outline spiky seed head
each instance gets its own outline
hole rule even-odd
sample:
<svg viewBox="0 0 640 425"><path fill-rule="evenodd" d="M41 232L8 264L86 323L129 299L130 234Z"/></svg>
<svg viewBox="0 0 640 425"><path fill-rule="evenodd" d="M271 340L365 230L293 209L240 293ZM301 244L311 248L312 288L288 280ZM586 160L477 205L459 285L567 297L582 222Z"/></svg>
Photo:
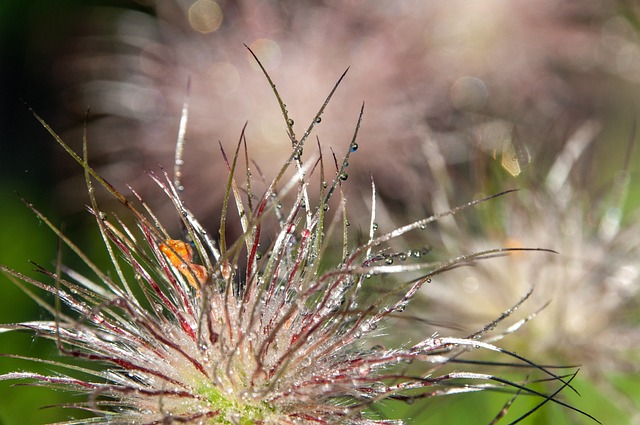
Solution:
<svg viewBox="0 0 640 425"><path fill-rule="evenodd" d="M54 137L84 169L90 205L113 268L104 272L42 214L32 209L91 270L91 276L83 276L59 263L54 271L39 268L51 281L35 280L2 265L2 270L19 285L26 283L56 296L54 307L32 293L53 319L2 325L3 330L28 330L57 342L60 352L105 366L96 370L59 361L33 359L64 371L49 375L27 372L0 374L0 380L19 380L89 394L89 401L74 406L95 414L92 418L64 423L163 424L173 423L241 425L326 424L377 424L402 422L378 418L369 407L383 400L411 400L493 388L506 389L542 396L541 405L550 400L565 405L552 394L544 395L531 388L481 372L446 368L450 361L458 362L473 347L510 357L566 387L571 381L483 340L489 328L509 315L511 309L485 328L465 338L433 335L392 347L380 346L380 331L391 325L388 319L401 313L419 289L433 277L459 264L508 250L494 249L463 255L435 265L418 261L401 265L389 261L404 254L392 251L388 243L443 216L455 214L459 208L377 235L373 212L367 239L352 246L349 241L344 199L341 189L362 117L362 110L342 165L327 173L321 149L305 163L301 158L301 150L331 97L332 91L303 137L296 137L285 107L267 74L279 102L294 150L262 195L253 196L249 180L243 188L233 179L245 141L241 136L231 161L223 154L229 173L218 241L214 240L181 201L179 185L174 185L166 174L150 174L183 221L184 236L170 235L136 192L137 204L129 200L95 172L88 163L86 143L82 156L76 154L41 120ZM130 219L102 212L94 195L96 182L125 206ZM231 244L226 238L228 204L233 199L243 235ZM372 284L376 277L407 272L419 276L382 288ZM306 188L318 184L321 199L313 203ZM343 237L342 254L335 254L335 237ZM294 168L294 177L286 182L283 177L290 166ZM326 215L330 204L336 207L334 217ZM331 200L339 192L339 203Z"/></svg>

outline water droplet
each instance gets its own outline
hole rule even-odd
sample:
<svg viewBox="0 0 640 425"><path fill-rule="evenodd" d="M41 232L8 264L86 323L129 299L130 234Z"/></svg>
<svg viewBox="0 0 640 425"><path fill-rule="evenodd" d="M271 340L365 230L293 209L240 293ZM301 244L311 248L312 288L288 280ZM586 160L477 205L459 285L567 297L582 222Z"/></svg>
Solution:
<svg viewBox="0 0 640 425"><path fill-rule="evenodd" d="M411 251L411 253L412 257L417 259L421 257L421 252L418 250L415 250Z"/></svg>
<svg viewBox="0 0 640 425"><path fill-rule="evenodd" d="M385 348L383 345L377 344L371 347L371 351L374 353L378 353L378 354L383 352L387 350Z"/></svg>
<svg viewBox="0 0 640 425"><path fill-rule="evenodd" d="M297 291L290 289L287 293L285 298L285 302L287 303L291 303L297 296Z"/></svg>
<svg viewBox="0 0 640 425"><path fill-rule="evenodd" d="M389 265L393 264L394 261L393 258L389 257L385 259L385 264Z"/></svg>
<svg viewBox="0 0 640 425"><path fill-rule="evenodd" d="M325 181L324 180L322 184L323 188L327 188L328 187L328 183Z"/></svg>
<svg viewBox="0 0 640 425"><path fill-rule="evenodd" d="M323 207L323 211L325 211L325 212L329 210L329 206L328 204L324 204Z"/></svg>
<svg viewBox="0 0 640 425"><path fill-rule="evenodd" d="M378 223L374 222L372 225L372 227L374 231L378 229L379 225L378 227Z"/></svg>
<svg viewBox="0 0 640 425"><path fill-rule="evenodd" d="M372 386L372 389L376 392L382 394L388 391L388 386L381 382L374 382Z"/></svg>
<svg viewBox="0 0 640 425"><path fill-rule="evenodd" d="M352 142L350 146L350 151L353 152L357 151L358 147L359 147L357 143L356 142Z"/></svg>
<svg viewBox="0 0 640 425"><path fill-rule="evenodd" d="M399 258L401 261L405 261L408 257L409 256L405 253L401 253L399 256Z"/></svg>
<svg viewBox="0 0 640 425"><path fill-rule="evenodd" d="M290 118L287 121L287 122L289 126L293 126L294 124L294 120Z"/></svg>
<svg viewBox="0 0 640 425"><path fill-rule="evenodd" d="M319 124L321 121L322 120L321 117L320 118L319 116L315 118L315 123Z"/></svg>
<svg viewBox="0 0 640 425"><path fill-rule="evenodd" d="M342 181L346 181L348 178L348 174L345 172L343 172L339 174L338 178Z"/></svg>

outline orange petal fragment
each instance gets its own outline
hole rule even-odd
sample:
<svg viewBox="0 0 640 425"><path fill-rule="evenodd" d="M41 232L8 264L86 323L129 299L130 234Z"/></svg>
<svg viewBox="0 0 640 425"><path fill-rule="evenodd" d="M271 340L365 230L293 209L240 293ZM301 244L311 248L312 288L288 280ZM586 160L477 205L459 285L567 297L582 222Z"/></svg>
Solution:
<svg viewBox="0 0 640 425"><path fill-rule="evenodd" d="M178 269L187 280L195 289L199 289L207 280L207 272L206 268L200 265L192 263L193 257L193 250L189 244L180 240L169 239L159 247L162 252L173 266Z"/></svg>

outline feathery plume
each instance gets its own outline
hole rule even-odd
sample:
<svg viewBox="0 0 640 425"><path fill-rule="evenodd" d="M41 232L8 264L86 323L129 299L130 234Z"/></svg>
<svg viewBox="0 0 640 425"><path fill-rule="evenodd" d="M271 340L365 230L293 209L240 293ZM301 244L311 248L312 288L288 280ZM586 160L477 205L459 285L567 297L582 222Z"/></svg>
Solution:
<svg viewBox="0 0 640 425"><path fill-rule="evenodd" d="M108 272L101 269L56 226L29 204L32 210L91 271L88 277L58 262L54 271L37 268L50 282L33 279L2 265L1 269L51 315L52 319L1 325L2 331L25 330L55 341L62 354L83 359L104 369L36 358L31 359L54 368L56 373L13 372L0 375L0 380L16 380L88 394L88 401L70 406L88 411L93 417L62 422L66 424L112 424L389 424L403 421L385 418L372 407L383 401L409 401L458 393L491 390L538 396L540 404L514 421L519 421L549 401L574 409L555 396L570 384L576 372L563 376L486 341L487 332L509 316L527 297L473 334L463 337L432 335L391 347L380 345L380 336L417 293L431 278L459 265L519 249L491 248L440 262L393 263L407 253L395 253L389 244L410 232L490 198L476 201L378 235L375 222L375 187L372 183L372 213L366 237L352 248L342 185L348 178L347 165L358 146L356 141L363 117L363 106L345 156L330 173L318 139L316 154L303 162L303 151L311 151L312 133L344 75L338 81L301 138L296 135L286 108L266 70L258 60L279 102L292 152L262 194L254 197L255 184L248 178L243 186L234 177L239 168L252 175L244 131L231 157L222 151L228 174L217 242L181 201L180 163L183 140L179 139L174 182L164 173L150 175L177 212L185 233L178 238L170 234L135 190L135 202L126 198L89 165L87 140L79 156L39 117L40 122L83 169L90 201L89 206L113 266ZM520 384L486 372L459 369L473 347L504 356L504 365L525 367L531 376ZM131 219L102 211L95 193L100 187L110 193L125 209ZM227 239L231 207L234 203L243 235L233 242ZM544 395L528 384L537 374L558 384L554 391ZM381 279L386 275L403 273L414 277L390 283ZM56 297L54 306L29 288L30 285ZM314 201L307 190L315 183L320 197ZM342 253L330 240L342 237Z"/></svg>

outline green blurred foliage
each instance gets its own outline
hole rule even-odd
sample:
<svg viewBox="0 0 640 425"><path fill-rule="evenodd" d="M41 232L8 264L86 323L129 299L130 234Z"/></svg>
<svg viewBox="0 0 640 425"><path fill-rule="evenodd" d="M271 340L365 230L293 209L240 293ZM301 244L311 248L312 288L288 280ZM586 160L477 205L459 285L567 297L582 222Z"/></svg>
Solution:
<svg viewBox="0 0 640 425"><path fill-rule="evenodd" d="M52 47L65 37L64 13L84 2L78 1L34 1L7 0L0 2L0 145L0 263L34 278L42 279L32 262L51 269L55 261L58 243L55 237L20 198L22 197L57 224L61 222L53 196L54 170L52 155L56 148L52 139L29 112L27 105L46 116L52 115L52 110L45 63L55 52ZM79 401L78 397L57 390L19 385L15 381L0 382L0 425L34 425L66 420L86 414L72 409L48 408L43 407ZM47 320L51 317L5 276L0 273L0 322L8 323L30 320ZM55 360L60 358L54 343L31 334L11 332L0 334L0 353ZM0 373L15 371L51 372L52 367L28 361L2 357L0 361ZM71 232L81 234L77 225L70 225Z"/></svg>

